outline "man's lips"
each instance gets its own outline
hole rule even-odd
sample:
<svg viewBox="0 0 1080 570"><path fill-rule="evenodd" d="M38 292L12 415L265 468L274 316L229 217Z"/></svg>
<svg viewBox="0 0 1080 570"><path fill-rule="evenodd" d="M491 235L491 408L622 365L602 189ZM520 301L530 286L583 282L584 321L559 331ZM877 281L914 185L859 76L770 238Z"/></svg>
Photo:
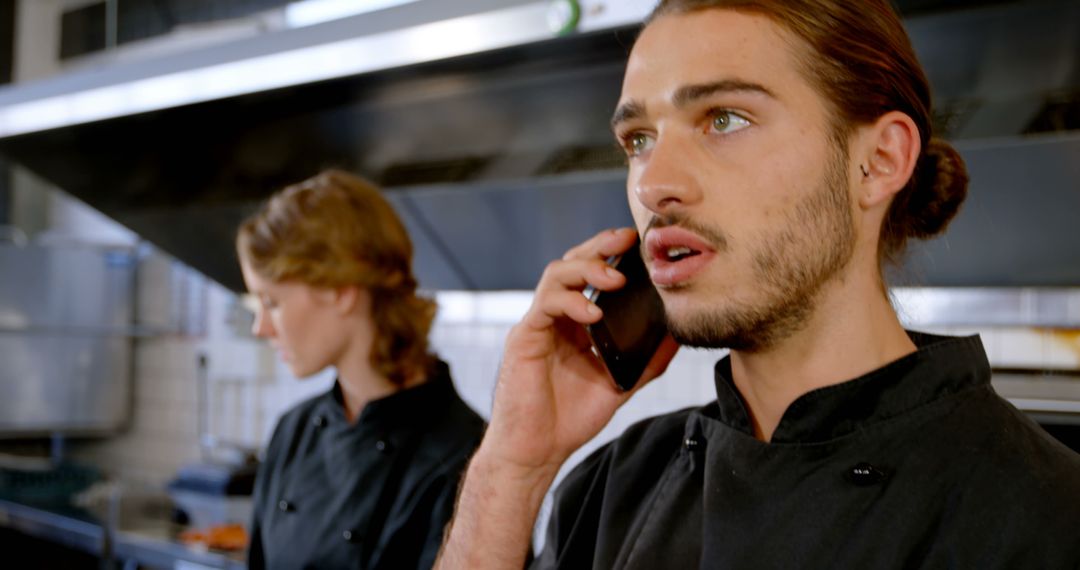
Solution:
<svg viewBox="0 0 1080 570"><path fill-rule="evenodd" d="M702 238L691 231L675 226L653 229L647 232L644 243L648 259L651 279L658 286L673 286L688 280L694 276L709 263L716 253L715 249Z"/></svg>

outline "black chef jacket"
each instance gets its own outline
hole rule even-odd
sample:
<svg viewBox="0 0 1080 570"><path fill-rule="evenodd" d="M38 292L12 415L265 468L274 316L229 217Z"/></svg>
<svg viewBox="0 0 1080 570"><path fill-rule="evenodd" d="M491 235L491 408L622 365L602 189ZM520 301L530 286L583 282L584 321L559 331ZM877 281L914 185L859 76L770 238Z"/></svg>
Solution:
<svg viewBox="0 0 1080 570"><path fill-rule="evenodd" d="M853 381L812 391L796 400L786 411L769 444L755 439L745 404L732 383L729 359L720 360L715 369L717 401L700 409L688 410L644 421L586 459L559 487L544 549L533 568L733 569L934 568L1080 568L1080 458L995 394L989 383L989 366L978 337L948 338L911 333L918 351Z"/></svg>
<svg viewBox="0 0 1080 570"><path fill-rule="evenodd" d="M484 421L461 400L453 387L446 364L439 362L434 375L426 383L366 404L356 424L347 422L339 384L327 393L304 402L287 412L277 425L256 482L249 562L250 568L306 569L358 568L403 570L432 567L453 507L461 475L484 430Z"/></svg>

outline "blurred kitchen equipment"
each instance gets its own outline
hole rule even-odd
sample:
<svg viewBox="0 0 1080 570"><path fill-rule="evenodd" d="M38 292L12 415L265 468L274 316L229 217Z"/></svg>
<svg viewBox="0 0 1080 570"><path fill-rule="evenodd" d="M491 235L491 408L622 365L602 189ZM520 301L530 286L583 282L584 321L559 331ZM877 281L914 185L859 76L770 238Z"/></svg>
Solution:
<svg viewBox="0 0 1080 570"><path fill-rule="evenodd" d="M251 507L250 496L253 490L258 463L255 450L246 446L220 438L212 433L210 421L210 395L209 360L205 354L199 354L197 369L198 413L198 438L202 461L181 467L176 476L168 485L169 493L180 508L186 513L194 527L203 527L231 523L245 523L250 519Z"/></svg>
<svg viewBox="0 0 1080 570"><path fill-rule="evenodd" d="M132 305L135 257L130 249L72 244L45 246L29 243L20 246L0 242L0 341L0 394L0 438L48 437L57 434L93 435L115 433L129 420L131 408Z"/></svg>
<svg viewBox="0 0 1080 570"><path fill-rule="evenodd" d="M27 234L20 228L10 225L6 225L0 224L0 243L7 242L20 247L28 244L29 240Z"/></svg>
<svg viewBox="0 0 1080 570"><path fill-rule="evenodd" d="M22 462L0 461L0 499L15 501L26 504L40 505L68 505L74 496L101 480L102 476L99 470L92 467L70 463L55 465L50 461L42 461L35 465L31 464L31 460L24 459Z"/></svg>

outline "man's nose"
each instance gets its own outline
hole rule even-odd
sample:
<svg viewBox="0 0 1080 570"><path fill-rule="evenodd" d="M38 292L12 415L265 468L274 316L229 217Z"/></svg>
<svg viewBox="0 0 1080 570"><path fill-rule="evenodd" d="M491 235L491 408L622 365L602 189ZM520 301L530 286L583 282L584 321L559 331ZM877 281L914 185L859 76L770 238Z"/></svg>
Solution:
<svg viewBox="0 0 1080 570"><path fill-rule="evenodd" d="M669 214L683 207L695 204L701 200L702 191L693 174L693 161L686 147L673 138L660 138L656 142L647 160L641 165L634 182L634 194L644 207L658 214Z"/></svg>

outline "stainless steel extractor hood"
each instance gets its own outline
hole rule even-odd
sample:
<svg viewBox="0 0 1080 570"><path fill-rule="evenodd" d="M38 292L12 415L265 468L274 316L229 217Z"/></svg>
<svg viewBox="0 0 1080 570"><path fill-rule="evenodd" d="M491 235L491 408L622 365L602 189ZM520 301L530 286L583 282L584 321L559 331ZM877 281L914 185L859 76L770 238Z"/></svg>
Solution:
<svg viewBox="0 0 1080 570"><path fill-rule="evenodd" d="M562 2L473 0L461 4L423 0L378 13L266 35L185 54L85 68L50 80L0 90L0 152L114 218L216 280L236 290L242 286L231 248L232 233L241 216L271 192L332 165L353 170L379 181L408 224L417 246L417 272L424 287L443 289L531 289L545 263L598 229L628 223L623 162L611 139L607 122L618 96L627 50L652 1L584 1L578 20L569 34L554 33L548 19ZM1080 4L1064 0L1023 3L941 0L899 1L920 56L929 72L940 109L940 129L957 143L972 169L971 199L948 235L917 250L903 275L919 284L959 286L1071 286L1080 283L1080 240L1073 239L1080 212L1080 138L1077 97L1080 91Z"/></svg>

